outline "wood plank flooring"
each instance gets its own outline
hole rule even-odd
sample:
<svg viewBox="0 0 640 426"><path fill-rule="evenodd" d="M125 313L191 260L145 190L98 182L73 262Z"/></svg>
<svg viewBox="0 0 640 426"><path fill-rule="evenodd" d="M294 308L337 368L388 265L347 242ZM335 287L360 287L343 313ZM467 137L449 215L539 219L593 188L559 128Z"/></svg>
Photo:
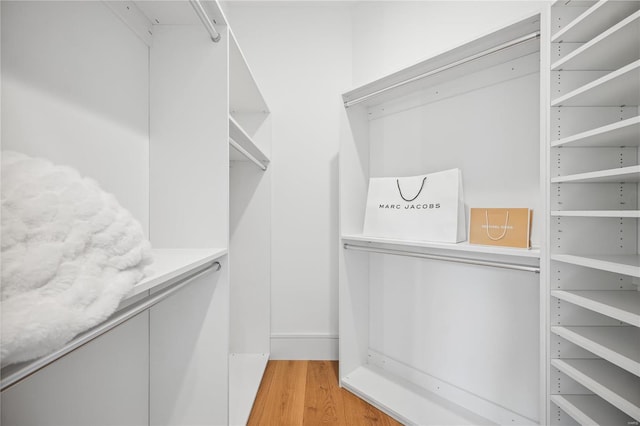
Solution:
<svg viewBox="0 0 640 426"><path fill-rule="evenodd" d="M338 361L269 361L264 375L247 426L292 426L337 425L353 426L364 425L394 426L401 424L349 392L338 386Z"/></svg>

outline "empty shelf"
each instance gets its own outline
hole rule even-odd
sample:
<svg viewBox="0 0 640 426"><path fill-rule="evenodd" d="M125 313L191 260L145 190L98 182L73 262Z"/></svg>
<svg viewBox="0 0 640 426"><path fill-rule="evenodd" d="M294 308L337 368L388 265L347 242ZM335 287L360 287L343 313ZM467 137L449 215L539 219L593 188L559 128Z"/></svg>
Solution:
<svg viewBox="0 0 640 426"><path fill-rule="evenodd" d="M640 277L640 255L582 255L556 254L551 256L551 260L602 270L636 277Z"/></svg>
<svg viewBox="0 0 640 426"><path fill-rule="evenodd" d="M551 179L551 183L586 183L590 182L595 183L631 183L640 181L640 166L629 166L620 168L591 172L556 177Z"/></svg>
<svg viewBox="0 0 640 426"><path fill-rule="evenodd" d="M636 11L640 8L640 3L632 1L627 2L613 1L599 1L558 32L552 38L551 42L586 42L594 38Z"/></svg>
<svg viewBox="0 0 640 426"><path fill-rule="evenodd" d="M252 138L248 135L236 120L231 116L229 116L229 136L231 145L238 154L230 153L230 159L240 161L245 160L249 160L255 163L259 167L265 171L270 160L255 143Z"/></svg>
<svg viewBox="0 0 640 426"><path fill-rule="evenodd" d="M639 104L640 92L640 60L638 60L589 83L553 100L551 106L630 106Z"/></svg>
<svg viewBox="0 0 640 426"><path fill-rule="evenodd" d="M574 147L612 147L635 146L640 145L640 115L632 118L624 120L564 138L557 140L550 145L553 147L567 146Z"/></svg>
<svg viewBox="0 0 640 426"><path fill-rule="evenodd" d="M576 421L582 425L628 425L633 424L633 419L615 407L595 395L551 395L551 401L555 404Z"/></svg>
<svg viewBox="0 0 640 426"><path fill-rule="evenodd" d="M582 46L567 55L552 65L552 70L609 70L622 67L635 60L640 59L640 11L637 11L617 24Z"/></svg>
<svg viewBox="0 0 640 426"><path fill-rule="evenodd" d="M557 335L581 347L631 373L640 376L640 328L629 326L576 326L570 327L552 326L551 331Z"/></svg>
<svg viewBox="0 0 640 426"><path fill-rule="evenodd" d="M630 416L634 418L640 418L640 378L625 371L602 359L552 359L551 365L571 378Z"/></svg>
<svg viewBox="0 0 640 426"><path fill-rule="evenodd" d="M557 298L624 322L625 322L640 328L640 292L636 291L610 290L612 291L602 290L578 291L552 290L551 295Z"/></svg>

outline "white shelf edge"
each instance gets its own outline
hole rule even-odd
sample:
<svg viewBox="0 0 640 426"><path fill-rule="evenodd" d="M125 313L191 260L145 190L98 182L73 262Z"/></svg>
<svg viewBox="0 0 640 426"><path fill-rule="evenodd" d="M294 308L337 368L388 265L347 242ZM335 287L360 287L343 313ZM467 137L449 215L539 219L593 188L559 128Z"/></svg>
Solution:
<svg viewBox="0 0 640 426"><path fill-rule="evenodd" d="M567 101L589 91L613 81L621 77L627 73L630 73L640 68L640 59L625 66L591 82L555 99L552 100L551 105L553 107L558 106L562 106L562 103Z"/></svg>
<svg viewBox="0 0 640 426"><path fill-rule="evenodd" d="M625 19L611 27L588 42L551 65L551 70L558 70L572 60L588 51L594 46L608 37L614 34L636 20L640 18L640 11L636 11Z"/></svg>
<svg viewBox="0 0 640 426"><path fill-rule="evenodd" d="M453 251L463 253L471 253L529 258L540 259L540 249L536 247L530 249L514 248L508 248L497 246L472 245L467 242L455 243L443 243L418 241L400 240L352 234L344 234L341 238L343 243L365 243L377 248L383 245L390 245L408 248L415 248Z"/></svg>
<svg viewBox="0 0 640 426"><path fill-rule="evenodd" d="M640 292L633 290L611 290L609 291L603 290L581 291L551 290L551 296L590 310L627 323L640 328ZM615 300L615 297L609 297L614 301L605 302L593 296L600 295L600 294L610 296L622 296L622 301ZM624 304L630 300L635 302L638 312L630 311Z"/></svg>
<svg viewBox="0 0 640 426"><path fill-rule="evenodd" d="M152 249L152 255L154 262L145 269L149 275L135 285L131 293L127 295L127 299L131 298L161 285L181 276L186 275L201 266L218 259L228 253L227 248L213 248L209 249Z"/></svg>
<svg viewBox="0 0 640 426"><path fill-rule="evenodd" d="M612 169L556 177L551 179L551 183L579 183L591 181L594 182L612 182L616 183L621 182L637 182L640 178L640 165Z"/></svg>
<svg viewBox="0 0 640 426"><path fill-rule="evenodd" d="M610 332L614 329L623 329L631 334L637 328L629 326L598 326L592 327L584 326L574 327L552 326L551 331L555 334L573 343L635 375L640 375L640 359L633 359L619 352L618 348L607 346L596 339L583 335L577 330L581 329L588 332L596 329L600 332ZM638 353L640 356L640 341L635 342L638 347Z"/></svg>
<svg viewBox="0 0 640 426"><path fill-rule="evenodd" d="M582 425L628 425L631 418L625 415L620 411L606 402L596 395L551 395L550 400L565 412L569 416ZM592 416L587 413L588 409L598 416Z"/></svg>
<svg viewBox="0 0 640 426"><path fill-rule="evenodd" d="M551 260L597 269L605 271L617 273L640 278L640 255L622 255L618 256L614 255L610 256L591 255L552 254Z"/></svg>
<svg viewBox="0 0 640 426"><path fill-rule="evenodd" d="M238 122L229 114L229 136L232 147L233 145L232 141L239 146L240 149L234 148L249 160L254 162L258 165L262 165L265 170L270 161L267 155L257 146L253 140Z"/></svg>
<svg viewBox="0 0 640 426"><path fill-rule="evenodd" d="M633 418L640 418L640 407L632 400L636 397L627 385L625 390L624 384L628 380L625 376L629 373L619 371L605 361L597 359L589 360L573 360L551 359L551 365L599 396L606 401ZM595 369L606 369L605 373L612 379L622 384L622 386L607 386L599 382L592 375ZM640 380L636 377L631 386L635 384ZM576 365L576 361L577 361L584 365ZM593 371L586 371L590 368Z"/></svg>
<svg viewBox="0 0 640 426"><path fill-rule="evenodd" d="M558 140L552 143L551 148L569 145L573 143L578 142L599 136L605 136L608 134L615 134L616 131L621 131L636 128L636 133L640 134L640 116L636 116L631 118L614 123L584 132L564 138ZM601 146L616 146L614 145L603 145ZM640 142L636 141L638 145Z"/></svg>
<svg viewBox="0 0 640 426"><path fill-rule="evenodd" d="M269 353L252 354L240 353L233 353L229 355L229 425L242 425L247 423L269 359Z"/></svg>
<svg viewBox="0 0 640 426"><path fill-rule="evenodd" d="M582 217L605 218L640 218L640 210L582 210L572 210L568 211L551 211L551 217Z"/></svg>

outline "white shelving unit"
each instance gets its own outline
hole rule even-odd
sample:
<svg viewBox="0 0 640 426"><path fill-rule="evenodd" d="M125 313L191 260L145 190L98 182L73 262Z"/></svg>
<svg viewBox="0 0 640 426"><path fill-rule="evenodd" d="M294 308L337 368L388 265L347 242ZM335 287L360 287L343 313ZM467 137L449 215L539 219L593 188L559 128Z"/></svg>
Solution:
<svg viewBox="0 0 640 426"><path fill-rule="evenodd" d="M550 68L549 148L550 216L549 335L550 347L546 357L550 370L548 416L545 423L558 425L589 424L632 424L640 420L640 295L637 282L640 277L638 184L640 177L638 147L640 143L640 36L640 3L632 1L599 1L593 2L556 2L551 8L551 21L561 26L551 39L551 50L555 57Z"/></svg>
<svg viewBox="0 0 640 426"><path fill-rule="evenodd" d="M424 61L343 94L350 133L344 135L340 152L340 383L344 387L406 424L536 424L541 415L539 324L540 279L547 274L542 266L545 186L541 184L540 111L540 15L535 15ZM362 233L369 178L423 174L457 167L462 170L466 206L517 205L535 209L531 250L473 245L466 243L450 244L371 237ZM506 171L505 155L517 160L507 167L518 173ZM486 156L487 152L502 152L504 156ZM477 340L490 334L492 342ZM505 175L511 176L509 185L504 185Z"/></svg>
<svg viewBox="0 0 640 426"><path fill-rule="evenodd" d="M269 356L270 179L268 170L270 142L269 111L218 1L54 2L2 2L3 147L78 168L84 174L94 178L136 216L152 242L154 262L120 307L120 313L154 302L152 306L76 350L55 360L2 391L2 424L74 424L238 424L245 423ZM220 40L207 28L206 21L212 22ZM105 400L118 409L105 411ZM230 139L240 152L230 148ZM171 295L156 303L164 293Z"/></svg>
<svg viewBox="0 0 640 426"><path fill-rule="evenodd" d="M269 110L253 74L233 32L229 30L229 108L228 112L230 155L230 264L231 298L229 374L229 424L238 425L247 423L270 353L270 310L271 188L271 176L268 168L271 137Z"/></svg>

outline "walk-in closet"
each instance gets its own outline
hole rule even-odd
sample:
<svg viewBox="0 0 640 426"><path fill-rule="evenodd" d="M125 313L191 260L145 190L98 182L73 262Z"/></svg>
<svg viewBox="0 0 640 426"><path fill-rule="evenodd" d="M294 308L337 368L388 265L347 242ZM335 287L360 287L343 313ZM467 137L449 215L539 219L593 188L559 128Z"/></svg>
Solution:
<svg viewBox="0 0 640 426"><path fill-rule="evenodd" d="M1 235L0 330L1 373L0 426L181 426L333 424L627 426L640 423L640 112L640 0L395 0L317 1L295 0L1 0L0 5Z"/></svg>

